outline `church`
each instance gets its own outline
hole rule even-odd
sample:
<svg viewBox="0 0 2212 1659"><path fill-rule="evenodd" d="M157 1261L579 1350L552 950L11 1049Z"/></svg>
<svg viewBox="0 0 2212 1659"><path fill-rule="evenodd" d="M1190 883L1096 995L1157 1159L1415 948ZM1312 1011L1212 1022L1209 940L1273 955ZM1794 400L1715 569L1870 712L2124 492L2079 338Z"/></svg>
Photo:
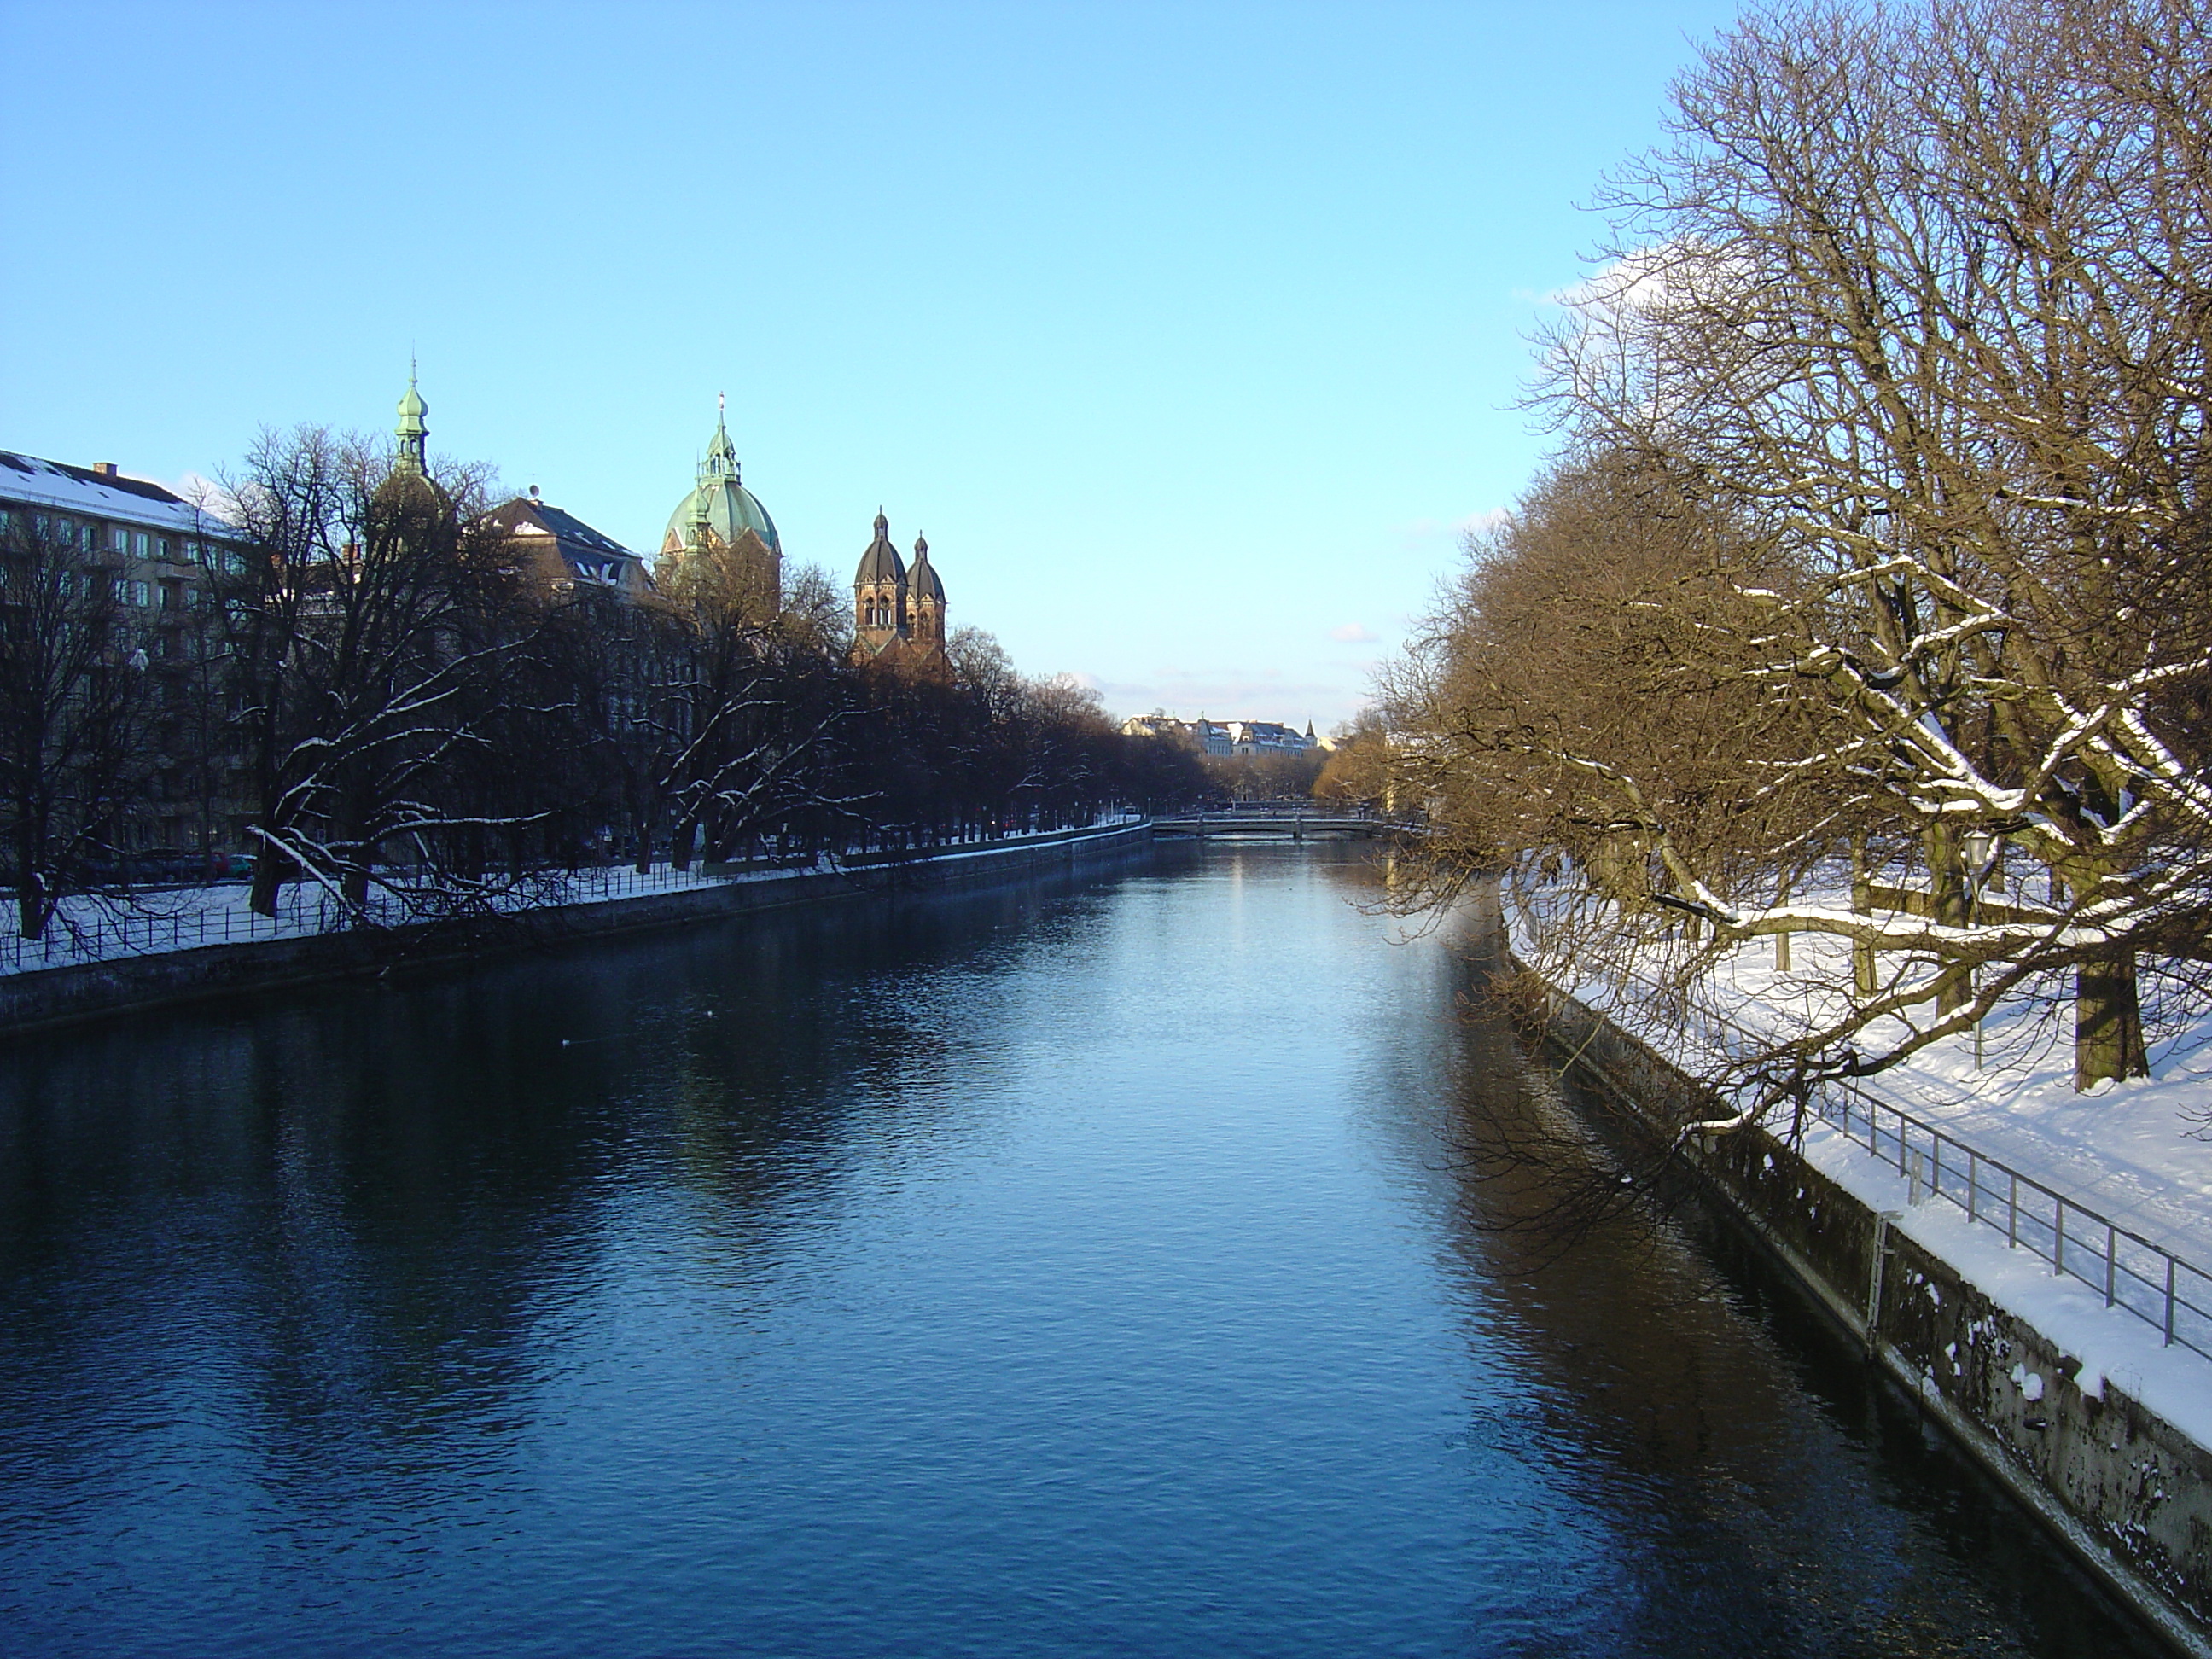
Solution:
<svg viewBox="0 0 2212 1659"><path fill-rule="evenodd" d="M726 404L718 406L717 427L691 490L672 510L660 544L659 568L664 586L683 562L704 557L724 562L763 618L779 613L782 599L782 550L777 529L762 502L742 482L740 464L726 429Z"/></svg>
<svg viewBox="0 0 2212 1659"><path fill-rule="evenodd" d="M763 620L781 611L783 549L774 520L757 496L744 485L723 402L694 487L676 505L666 522L654 571L619 543L544 500L536 486L494 511L489 519L563 592L588 583L633 601L646 601L676 586L685 562L707 558L723 567ZM880 509L854 580L854 642L850 656L855 665L950 680L945 591L923 536L916 536L910 566L890 539L890 523ZM398 470L422 467L428 409L412 379L400 408Z"/></svg>
<svg viewBox="0 0 2212 1659"><path fill-rule="evenodd" d="M853 586L855 598L854 661L928 677L949 678L945 589L930 558L927 538L917 535L911 568L905 564L890 538L888 520L880 509L874 521L874 538L862 556Z"/></svg>
<svg viewBox="0 0 2212 1659"><path fill-rule="evenodd" d="M929 556L927 538L917 536L909 567L890 539L888 520L879 508L872 542L863 554L854 581L854 660L857 665L949 679L945 589ZM742 482L740 465L727 432L725 404L694 488L670 515L659 550L664 583L684 559L728 555L748 585L759 592L769 615L781 607L782 546L774 520L758 499Z"/></svg>

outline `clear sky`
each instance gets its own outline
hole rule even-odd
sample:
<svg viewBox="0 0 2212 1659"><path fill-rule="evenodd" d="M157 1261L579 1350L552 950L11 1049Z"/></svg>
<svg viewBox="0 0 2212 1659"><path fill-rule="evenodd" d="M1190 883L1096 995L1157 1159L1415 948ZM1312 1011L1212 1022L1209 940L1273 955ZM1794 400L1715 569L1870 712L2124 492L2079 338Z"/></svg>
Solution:
<svg viewBox="0 0 2212 1659"><path fill-rule="evenodd" d="M0 0L0 447L173 482L234 464L264 424L388 429L416 350L436 451L480 461L648 553L686 490L724 391L745 479L778 521L788 562L818 562L848 582L880 504L902 546L926 530L959 623L992 629L1025 671L1084 675L1117 711L1340 721L1452 558L1459 526L1510 502L1546 445L1516 407L1544 295L1576 280L1599 228L1579 207L1608 165L1655 140L1670 76L1735 9L1727 3L1015 4L116 6Z"/></svg>

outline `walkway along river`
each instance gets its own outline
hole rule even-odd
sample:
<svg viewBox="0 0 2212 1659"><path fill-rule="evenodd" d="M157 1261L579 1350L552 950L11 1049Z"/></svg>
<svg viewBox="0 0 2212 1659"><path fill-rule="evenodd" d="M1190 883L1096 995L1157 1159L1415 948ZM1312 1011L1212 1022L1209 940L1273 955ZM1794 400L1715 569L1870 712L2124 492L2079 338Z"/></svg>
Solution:
<svg viewBox="0 0 2212 1659"><path fill-rule="evenodd" d="M2051 1547L1754 1266L1711 1261L1660 1224L1625 1219L1551 1261L1488 1229L1545 1194L1471 1176L1461 1140L1474 1126L1556 1114L1558 1098L1495 1025L1459 1017L1462 955L1358 908L1376 878L1362 847L1170 847L1120 874L884 900L614 940L394 988L342 987L229 1016L186 1011L9 1048L0 1103L0 1652L31 1654L1611 1655L2119 1655L2148 1650Z"/></svg>

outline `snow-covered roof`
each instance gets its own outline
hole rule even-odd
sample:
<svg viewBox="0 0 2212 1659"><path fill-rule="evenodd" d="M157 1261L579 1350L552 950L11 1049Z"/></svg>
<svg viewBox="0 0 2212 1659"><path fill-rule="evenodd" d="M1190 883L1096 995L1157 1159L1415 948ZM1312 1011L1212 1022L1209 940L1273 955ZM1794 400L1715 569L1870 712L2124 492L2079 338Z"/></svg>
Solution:
<svg viewBox="0 0 2212 1659"><path fill-rule="evenodd" d="M637 560L639 556L615 540L573 515L536 497L515 497L489 514L488 521L507 535L554 536L562 545L562 551L572 557L579 551L623 560Z"/></svg>
<svg viewBox="0 0 2212 1659"><path fill-rule="evenodd" d="M193 534L224 534L231 529L223 520L155 483L0 450L0 499L64 509L87 517Z"/></svg>

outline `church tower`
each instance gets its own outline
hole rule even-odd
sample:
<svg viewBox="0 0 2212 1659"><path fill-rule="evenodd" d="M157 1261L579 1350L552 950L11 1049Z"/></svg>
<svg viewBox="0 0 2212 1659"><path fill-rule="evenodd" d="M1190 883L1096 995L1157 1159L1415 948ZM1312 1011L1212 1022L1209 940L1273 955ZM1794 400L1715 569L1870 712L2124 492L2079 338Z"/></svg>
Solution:
<svg viewBox="0 0 2212 1659"><path fill-rule="evenodd" d="M915 544L915 556L908 580L908 632L917 647L942 653L946 636L945 622L945 596L944 586L929 559L927 538L919 535Z"/></svg>
<svg viewBox="0 0 2212 1659"><path fill-rule="evenodd" d="M659 550L664 571L693 559L728 563L726 575L740 582L750 597L747 602L763 616L773 616L781 607L781 541L775 525L757 496L743 485L738 459L726 428L726 410L718 401L718 426L697 474L696 489L679 502L670 516Z"/></svg>
<svg viewBox="0 0 2212 1659"><path fill-rule="evenodd" d="M427 404L417 390L416 367L410 362L410 386L397 408L400 418L396 430L397 447L394 471L420 476L427 475Z"/></svg>
<svg viewBox="0 0 2212 1659"><path fill-rule="evenodd" d="M879 511L874 524L874 537L860 560L854 580L854 641L852 660L920 677L949 680L952 675L945 648L945 590L930 559L927 539L917 536L911 568L904 563L890 538L887 518Z"/></svg>
<svg viewBox="0 0 2212 1659"><path fill-rule="evenodd" d="M888 536L888 520L880 510L874 521L874 538L864 553L854 579L856 655L868 659L881 654L887 646L908 635L908 579L906 569Z"/></svg>

